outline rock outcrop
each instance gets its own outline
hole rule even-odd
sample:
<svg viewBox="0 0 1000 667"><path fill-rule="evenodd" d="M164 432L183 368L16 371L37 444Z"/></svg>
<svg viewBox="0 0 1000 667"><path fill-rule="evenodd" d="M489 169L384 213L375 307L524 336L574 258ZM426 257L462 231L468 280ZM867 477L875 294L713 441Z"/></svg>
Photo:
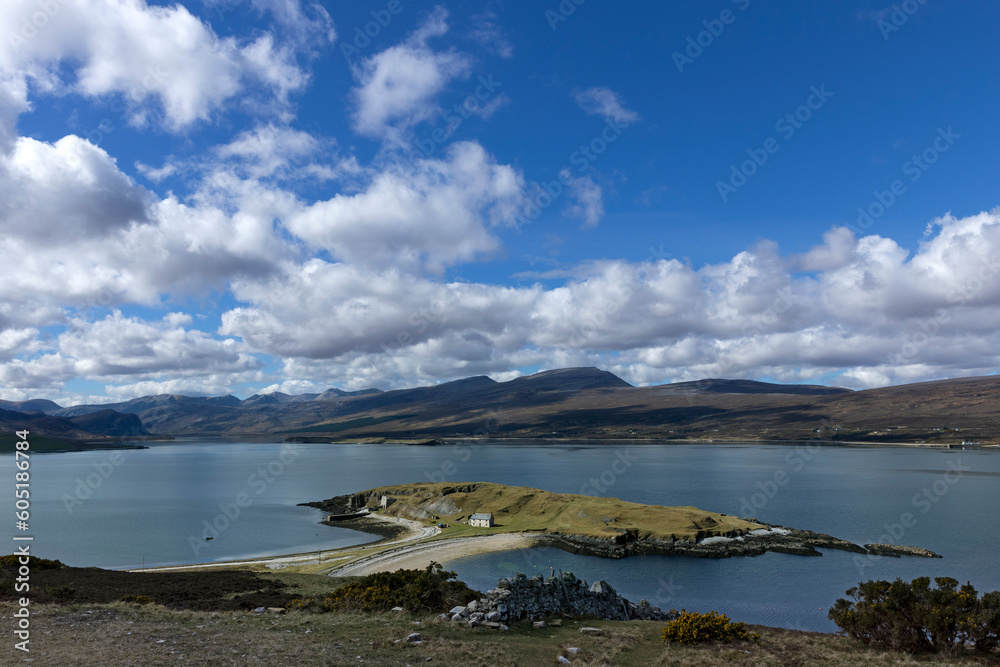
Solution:
<svg viewBox="0 0 1000 667"><path fill-rule="evenodd" d="M737 556L757 556L769 551L808 556L818 556L822 555L816 548L831 548L860 553L867 553L866 549L853 543L825 534L776 526L770 526L766 529L747 533L708 538L696 541L681 539L661 539L640 536L636 531L625 531L610 539L602 539L583 535L552 533L540 538L551 545L573 553L611 558L621 558L631 555L679 555L710 558L727 558Z"/></svg>
<svg viewBox="0 0 1000 667"><path fill-rule="evenodd" d="M485 597L454 608L444 617L457 622L465 622L473 626L500 627L515 621L539 621L545 618L556 617L561 619L563 615L591 617L607 620L671 620L678 615L673 611L665 612L643 600L636 604L619 595L611 585L604 581L597 581L592 585L568 572L562 572L557 576L543 577L540 573L530 578L522 573L498 581L497 587L486 592Z"/></svg>
<svg viewBox="0 0 1000 667"><path fill-rule="evenodd" d="M880 543L866 544L864 546L868 553L878 556L898 557L903 556L911 556L931 558L942 558L942 556L924 548L918 547Z"/></svg>

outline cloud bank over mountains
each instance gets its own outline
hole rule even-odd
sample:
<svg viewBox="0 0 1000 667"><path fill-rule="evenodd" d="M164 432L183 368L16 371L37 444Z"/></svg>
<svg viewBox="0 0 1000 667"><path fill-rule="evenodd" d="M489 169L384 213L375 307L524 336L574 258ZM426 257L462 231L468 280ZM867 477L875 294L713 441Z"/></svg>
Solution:
<svg viewBox="0 0 1000 667"><path fill-rule="evenodd" d="M326 136L312 124L297 125L297 99L319 83L311 69L316 58L338 58L337 27L321 5L295 0L255 0L251 5L270 27L227 36L181 5L159 6L136 0L51 0L56 9L42 27L26 31L41 4L8 2L0 5L0 33L16 35L0 53L0 398L46 397L68 402L119 400L154 393L214 394L410 386L479 374L507 380L528 369L599 365L636 384L718 377L823 382L858 388L996 371L1000 345L1000 209L960 218L929 212L923 242L911 249L878 234L878 224L862 236L845 226L830 227L807 253L791 254L765 239L730 258L696 266L673 257L632 261L603 257L574 264L560 280L478 280L464 277L464 268L499 261L539 186L520 166L505 163L477 138L449 141L429 157L410 150L416 132L445 114L441 93L456 81L475 84L476 56L437 43L454 26L447 10L432 10L396 44L357 57L335 112L347 118L356 136ZM194 127L225 125L233 113L249 120L225 140L201 149L196 160L165 155L128 165L98 141L72 132L52 141L20 134L18 121L67 96L119 105L133 131L181 138ZM600 80L573 95L579 113L637 124L649 122ZM589 178L576 180L559 206L586 228L601 225L608 188ZM354 148L359 137L378 142L373 154Z"/></svg>

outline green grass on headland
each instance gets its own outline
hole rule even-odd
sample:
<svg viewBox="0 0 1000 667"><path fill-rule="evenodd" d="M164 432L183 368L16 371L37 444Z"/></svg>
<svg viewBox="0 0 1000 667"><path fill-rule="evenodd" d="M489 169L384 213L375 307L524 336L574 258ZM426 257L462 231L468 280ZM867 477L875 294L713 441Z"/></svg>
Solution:
<svg viewBox="0 0 1000 667"><path fill-rule="evenodd" d="M677 507L638 504L617 499L574 494L560 494L532 488L489 483L456 484L444 483L418 483L398 486L380 487L363 493L375 498L385 495L396 501L381 513L410 519L440 521L450 524L463 520L453 531L446 531L441 537L453 537L460 530L468 529L470 534L506 533L539 531L589 536L605 539L612 538L624 531L634 531L638 538L689 540L737 532L742 533L762 528L761 525L735 517L687 506ZM492 513L496 524L494 528L471 528L466 523L472 513Z"/></svg>

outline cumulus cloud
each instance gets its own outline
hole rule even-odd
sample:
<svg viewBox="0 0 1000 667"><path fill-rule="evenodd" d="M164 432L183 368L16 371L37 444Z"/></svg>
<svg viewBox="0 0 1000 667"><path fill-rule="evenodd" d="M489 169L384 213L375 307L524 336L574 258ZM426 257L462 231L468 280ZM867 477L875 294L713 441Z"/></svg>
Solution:
<svg viewBox="0 0 1000 667"><path fill-rule="evenodd" d="M134 184L126 175L119 171L115 162L104 150L71 134L51 145L29 138L19 138L10 154L0 154L0 198L8 208L0 217L0 230L5 236L30 239L60 246L77 242L84 237L104 237L110 233L148 222L147 208L153 201L151 195Z"/></svg>
<svg viewBox="0 0 1000 667"><path fill-rule="evenodd" d="M0 51L0 75L9 91L0 100L0 111L7 120L6 134L13 132L9 122L28 109L24 92L29 84L39 93L64 94L72 91L95 99L117 94L125 101L132 123L142 126L161 114L164 127L178 132L199 121L204 121L246 89L248 83L264 84L279 102L285 100L289 92L300 89L308 78L296 64L293 49L275 47L272 35L264 34L243 44L234 38L220 38L208 25L190 13L183 5L163 6L149 5L143 0L77 0L71 3L54 3L56 10L39 22L39 5L27 2L0 2L0 25L9 36L9 47Z"/></svg>
<svg viewBox="0 0 1000 667"><path fill-rule="evenodd" d="M575 99L582 109L589 114L602 116L605 120L625 124L637 122L640 118L638 113L626 108L618 93L602 86L589 88L576 94Z"/></svg>
<svg viewBox="0 0 1000 667"><path fill-rule="evenodd" d="M946 216L933 222L933 232L911 255L890 240L872 235L852 241L843 230L832 230L810 256L831 268L805 270L802 256L783 256L775 244L764 241L724 262L701 267L666 259L636 263L608 259L565 274L562 285L513 287L455 281L441 282L401 267L287 258L269 274L249 274L231 280L230 289L241 304L224 312L216 336L193 330L190 315L175 311L152 323L116 313L93 322L78 321L46 351L36 328L11 326L0 338L0 379L7 387L57 389L74 376L112 382L123 395L185 389L228 389L249 382L288 388L391 388L483 373L504 377L526 366L601 365L636 383L689 380L711 377L768 377L787 382L824 380L856 387L994 372L1000 364L1000 210L959 219ZM275 356L284 364L278 373L264 374L259 355Z"/></svg>
<svg viewBox="0 0 1000 667"><path fill-rule="evenodd" d="M376 174L366 188L355 194L338 194L334 198L312 204L287 220L286 225L292 233L344 261L366 265L384 266L395 265L415 269L423 267L435 271L497 250L500 244L490 228L513 224L523 198L523 177L511 167L498 164L478 143L460 142L450 146L444 158L393 164Z"/></svg>
<svg viewBox="0 0 1000 667"><path fill-rule="evenodd" d="M418 278L393 268L375 271L314 259L299 267L289 267L288 272L269 281L242 280L234 285L235 296L252 306L233 309L222 316L221 335L241 337L255 351L291 358L338 359L363 354L378 354L407 348L449 335L454 331L476 333L484 345L501 344L509 326L519 326L519 313L531 305L534 291L464 283L440 283Z"/></svg>
<svg viewBox="0 0 1000 667"><path fill-rule="evenodd" d="M428 46L428 41L448 32L447 11L437 6L425 21L404 43L387 49L359 62L354 68L354 76L358 83L352 94L355 102L354 124L356 131L363 135L392 142L400 142L404 132L418 123L432 119L442 111L434 99L452 80L469 75L471 63L467 57L454 51L437 52Z"/></svg>
<svg viewBox="0 0 1000 667"><path fill-rule="evenodd" d="M217 155L223 159L234 158L245 165L249 176L253 178L269 177L280 171L284 170L295 161L311 157L319 147L319 142L311 135L305 132L269 124L246 131L240 134L229 143L216 149Z"/></svg>
<svg viewBox="0 0 1000 667"><path fill-rule="evenodd" d="M204 384L206 376L227 377L230 383L235 375L257 372L262 366L262 362L247 352L241 343L233 339L219 339L200 331L184 328L189 320L178 314L172 314L159 321L146 321L115 312L99 321L73 320L69 329L60 335L37 356L0 363L0 386L37 389L58 393L70 379L142 383L159 382L174 383L187 380L189 385ZM5 340L10 340L11 334L0 334L0 351ZM27 350L22 343L19 350L22 354Z"/></svg>
<svg viewBox="0 0 1000 667"><path fill-rule="evenodd" d="M294 196L278 191L258 188L233 176L213 175L202 193L186 204L173 196L160 199L133 183L101 148L72 135L51 144L28 138L20 138L11 154L0 155L0 197L7 206L0 213L0 265L17 268L0 281L0 301L11 313L1 318L14 324L40 326L65 322L64 309L104 308L127 303L158 304L162 299L200 292L212 287L224 290L228 281L242 274L267 275L276 263L297 254L297 249L276 227L273 221L298 205Z"/></svg>
<svg viewBox="0 0 1000 667"><path fill-rule="evenodd" d="M857 387L994 371L999 363L1000 313L1000 210L963 219L942 218L934 222L935 233L911 257L894 242L877 236L852 239L842 230L832 230L809 259L832 267L823 273L800 257L783 256L774 243L763 242L723 263L696 268L676 260L595 262L560 286L516 288L458 283L440 284L389 270L375 271L314 260L302 270L271 283L244 283L238 289L239 298L253 305L226 313L220 334L244 338L253 349L285 358L288 377L333 378L337 367L351 375L354 386L369 383L411 384L433 368L444 378L540 364L550 367L577 364L612 366L632 381L692 380L707 377L770 377L785 381L809 381L836 375L839 383Z"/></svg>
<svg viewBox="0 0 1000 667"><path fill-rule="evenodd" d="M74 379L107 384L106 396L122 399L150 393L227 393L246 386L317 392L329 386L391 388L485 373L506 380L531 367L601 365L636 383L716 377L767 377L785 381L830 381L858 387L997 371L1000 360L1000 211L934 219L918 247L905 247L892 238L834 227L808 252L789 256L766 239L724 261L701 266L663 257L640 262L600 259L532 276L515 286L463 279L462 265L498 256L526 200L524 176L475 142L456 142L432 158L399 155L414 127L441 114L436 100L449 85L470 73L469 57L430 46L448 31L448 13L435 8L408 39L355 64L349 123L358 133L383 142L373 162L363 165L348 143L296 129L292 96L310 83L298 61L334 38L332 22L320 5L288 0L254 0L250 7L275 18L277 27L245 37L221 37L181 5L151 5L141 0L80 0L64 4L34 36L0 51L0 266L13 267L0 282L0 385L5 398L71 395ZM182 175L186 191L157 194L136 184L105 149L75 135L52 141L16 136L16 121L40 100L57 95L80 95L102 102L121 102L135 125L155 123L178 133L239 105L251 118L215 145L140 171L154 181ZM565 214L592 228L604 215L602 187L590 177L566 178ZM575 96L583 111L621 124L640 120L615 91L598 86ZM18 35L33 3L0 3L0 25ZM502 35L490 19L472 26L504 57Z"/></svg>

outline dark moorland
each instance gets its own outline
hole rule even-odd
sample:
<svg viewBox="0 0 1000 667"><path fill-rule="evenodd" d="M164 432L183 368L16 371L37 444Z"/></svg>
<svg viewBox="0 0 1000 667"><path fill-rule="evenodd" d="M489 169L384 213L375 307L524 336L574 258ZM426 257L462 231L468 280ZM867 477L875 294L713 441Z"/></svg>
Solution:
<svg viewBox="0 0 1000 667"><path fill-rule="evenodd" d="M120 403L63 408L50 401L0 402L0 432L24 431L65 441L101 441L158 436L244 437L260 436L329 442L377 438L402 440L475 437L510 438L572 438L743 441L822 440L843 442L957 444L970 440L989 445L1000 442L1000 376L953 379L859 391L812 385L783 385L744 380L713 379L636 388L611 373L593 368L570 368L543 372L500 383L482 375L432 386L390 391L370 390L349 393L333 388L321 394L291 395L276 393L241 399L234 397L149 396Z"/></svg>

